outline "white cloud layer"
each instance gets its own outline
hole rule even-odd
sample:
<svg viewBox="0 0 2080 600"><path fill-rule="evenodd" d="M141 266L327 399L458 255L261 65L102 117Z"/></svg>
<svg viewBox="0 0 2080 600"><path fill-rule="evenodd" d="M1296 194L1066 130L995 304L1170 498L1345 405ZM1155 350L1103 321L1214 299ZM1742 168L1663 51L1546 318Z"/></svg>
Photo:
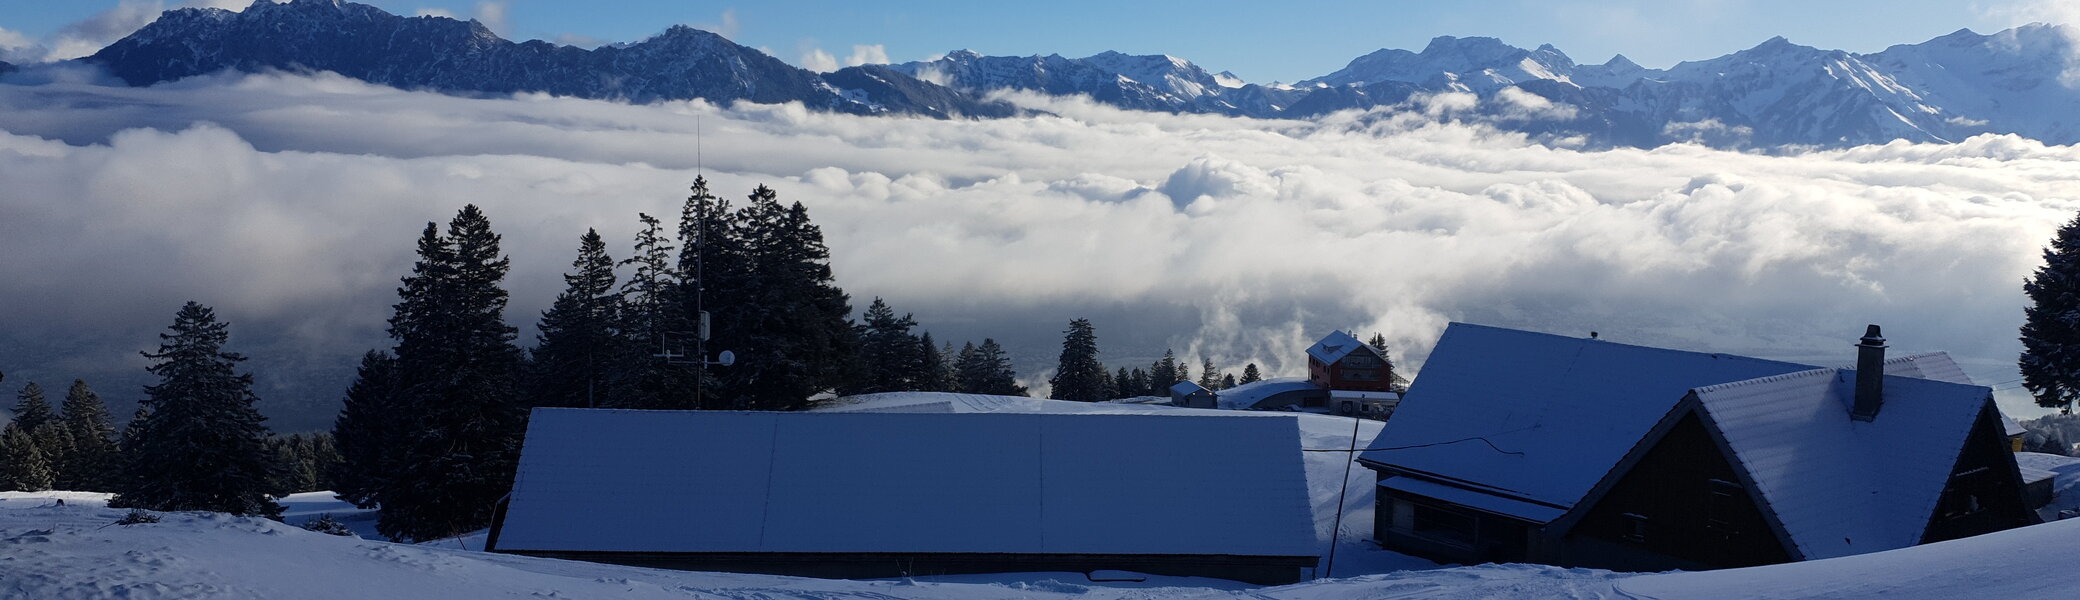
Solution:
<svg viewBox="0 0 2080 600"><path fill-rule="evenodd" d="M887 64L891 61L884 45L877 44L872 45L853 45L853 51L847 58L845 62L846 66L859 66L869 64Z"/></svg>
<svg viewBox="0 0 2080 600"><path fill-rule="evenodd" d="M803 50L800 60L800 68L819 73L826 73L838 70L840 66L835 56L820 48L808 47Z"/></svg>
<svg viewBox="0 0 2080 600"><path fill-rule="evenodd" d="M1584 151L1537 146L1514 134L1418 119L1345 114L1310 122L1122 112L1083 101L1013 97L1056 116L977 121L850 117L786 106L628 105L530 95L484 100L395 91L339 77L205 77L144 90L83 84L0 87L0 252L1 343L55 359L29 367L48 373L120 362L125 369L184 299L213 304L244 333L277 332L280 339L246 351L305 368L348 369L359 351L385 344L380 331L420 226L472 201L486 208L513 259L511 321L529 325L559 289L580 232L597 226L622 256L640 212L675 215L699 146L717 191L736 198L761 181L806 204L828 237L839 282L860 304L880 295L949 342L992 336L1010 345L1028 375L1051 363L1065 322L1093 316L1108 365L1144 366L1167 347L1235 369L1252 360L1274 374L1303 374L1302 347L1333 327L1384 333L1407 368L1419 366L1447 321L1462 320L1638 343L1844 365L1864 323L1883 324L1896 352L1950 350L1982 384L2012 380L2023 281L2055 227L2080 209L2080 150L1990 135L1951 145L1892 144L1779 157L1694 147ZM1465 109L1466 98L1437 98L1428 106L1439 115ZM2002 393L2010 410L2027 405L2017 392Z"/></svg>

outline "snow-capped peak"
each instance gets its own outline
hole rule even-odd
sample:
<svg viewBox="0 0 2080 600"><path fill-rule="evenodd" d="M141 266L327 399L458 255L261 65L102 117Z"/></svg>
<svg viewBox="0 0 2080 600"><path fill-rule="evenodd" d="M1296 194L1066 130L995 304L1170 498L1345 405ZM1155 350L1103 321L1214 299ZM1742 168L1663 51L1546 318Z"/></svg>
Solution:
<svg viewBox="0 0 2080 600"><path fill-rule="evenodd" d="M1320 84L1333 86L1370 84L1392 81L1430 85L1461 84L1473 91L1486 92L1529 80L1552 80L1567 81L1575 66L1573 61L1557 48L1544 44L1534 52L1511 46L1496 38L1440 36L1433 39L1420 54L1396 49L1383 49L1353 60L1346 68L1322 77L1301 82L1302 86Z"/></svg>

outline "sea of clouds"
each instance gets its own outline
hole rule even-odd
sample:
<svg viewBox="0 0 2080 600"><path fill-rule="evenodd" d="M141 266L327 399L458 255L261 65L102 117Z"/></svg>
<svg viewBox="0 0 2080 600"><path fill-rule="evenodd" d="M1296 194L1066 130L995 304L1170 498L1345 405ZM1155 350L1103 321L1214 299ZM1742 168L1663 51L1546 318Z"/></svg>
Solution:
<svg viewBox="0 0 2080 600"><path fill-rule="evenodd" d="M947 342L997 337L1034 383L1043 383L1069 319L1092 317L1109 366L1144 366L1167 348L1235 370L1252 361L1276 376L1305 374L1303 347L1332 329L1384 333L1405 370L1417 370L1447 322L1464 321L1652 345L1845 366L1866 323L1882 324L1895 353L1948 350L2013 413L2035 414L2013 380L2024 281L2054 230L2080 210L2080 150L2008 136L1784 154L1738 153L1691 145L1582 152L1451 119L1472 97L1433 97L1391 110L1291 121L1125 112L1074 99L1008 96L1046 116L974 121L825 114L794 105L624 104L533 95L468 99L381 87L330 75L221 75L138 90L53 67L0 85L0 333L0 365L12 387L33 378L50 388L83 376L120 402L145 381L142 358L183 300L199 300L233 323L234 349L250 354L278 427L324 427L359 353L388 344L382 330L420 228L472 202L485 208L512 259L510 319L532 343L531 324L559 290L581 233L596 227L624 257L640 211L672 220L694 175L704 172L720 195L739 198L760 182L807 206L830 244L834 273L859 308L879 295Z"/></svg>

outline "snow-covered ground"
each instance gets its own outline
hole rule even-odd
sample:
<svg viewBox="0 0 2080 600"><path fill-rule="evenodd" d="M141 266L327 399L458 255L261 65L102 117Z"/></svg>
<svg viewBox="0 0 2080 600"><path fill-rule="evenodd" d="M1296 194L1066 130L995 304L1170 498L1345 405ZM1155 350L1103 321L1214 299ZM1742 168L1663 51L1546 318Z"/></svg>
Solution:
<svg viewBox="0 0 2080 600"><path fill-rule="evenodd" d="M1217 580L1160 577L1141 583L1094 583L1077 573L1038 573L953 577L931 580L846 581L719 573L678 572L482 553L437 545L416 546L325 535L274 522L208 513L166 513L159 524L112 525L125 511L103 507L98 494L56 493L0 493L0 599L149 598L616 598L977 599L1246 598L1300 600L1427 598L1888 598L1908 600L1965 598L2044 599L2080 597L2066 558L2080 551L2080 520L2063 521L1967 539L1881 553L1812 562L1712 572L1639 575L1527 565L1500 565L1405 571L1259 588Z"/></svg>

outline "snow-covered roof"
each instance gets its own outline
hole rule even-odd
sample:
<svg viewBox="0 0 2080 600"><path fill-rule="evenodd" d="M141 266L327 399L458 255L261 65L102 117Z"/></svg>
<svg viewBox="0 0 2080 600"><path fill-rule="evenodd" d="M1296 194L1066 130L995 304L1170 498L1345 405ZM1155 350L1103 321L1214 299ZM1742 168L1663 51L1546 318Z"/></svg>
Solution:
<svg viewBox="0 0 2080 600"><path fill-rule="evenodd" d="M1541 522L1551 521L1566 513L1566 509L1483 493L1412 477L1390 477L1379 482L1378 486L1407 494L1413 494L1483 511Z"/></svg>
<svg viewBox="0 0 2080 600"><path fill-rule="evenodd" d="M1811 366L1730 355L1679 351L1453 322L1445 331L1421 373L1363 459L1401 469L1452 479L1485 492L1542 505L1572 507L1693 388L1806 370ZM1544 513L1512 515L1539 523L1551 518Z"/></svg>
<svg viewBox="0 0 2080 600"><path fill-rule="evenodd" d="M1173 415L790 413L544 409L534 411L498 546L502 550L675 552L910 552L1144 554L1312 556L1315 542L1297 428L1292 420Z"/></svg>
<svg viewBox="0 0 2080 600"><path fill-rule="evenodd" d="M1338 330L1332 332L1308 348L1307 352L1309 356L1326 364L1333 364L1342 359L1352 352L1361 347L1370 347L1346 332Z"/></svg>
<svg viewBox="0 0 2080 600"><path fill-rule="evenodd" d="M1885 374L1912 377L1968 385L1976 385L1957 363L1946 352L1932 352L1889 359L1884 362ZM1999 414L2002 422L2004 435L2015 436L2026 434L2027 429L2004 413ZM1845 368L1854 368L1846 365Z"/></svg>
<svg viewBox="0 0 2080 600"><path fill-rule="evenodd" d="M1182 395L1186 396L1198 393L1210 391L1204 387L1189 381L1182 381L1175 384L1169 388L1169 392L1174 395Z"/></svg>
<svg viewBox="0 0 2080 600"><path fill-rule="evenodd" d="M1882 406L1875 419L1865 422L1849 418L1856 385L1854 370L1817 369L1695 389L1705 415L1732 450L1730 458L1745 472L1805 559L1828 558L1918 545L1974 422L1991 400L1986 387L1901 376L1885 377Z"/></svg>
<svg viewBox="0 0 2080 600"><path fill-rule="evenodd" d="M1401 396L1398 392L1355 390L1331 390L1327 393L1332 400L1399 400Z"/></svg>
<svg viewBox="0 0 2080 600"><path fill-rule="evenodd" d="M1221 392L1218 399L1220 407L1226 409L1246 409L1254 406L1259 402L1276 394L1294 391L1318 390L1322 389L1304 378L1274 378L1239 385Z"/></svg>
<svg viewBox="0 0 2080 600"><path fill-rule="evenodd" d="M1886 375L1911 377L1967 385L1975 384L1956 362L1944 351L1891 358L1882 362ZM1843 368L1853 368L1853 365L1843 365Z"/></svg>

